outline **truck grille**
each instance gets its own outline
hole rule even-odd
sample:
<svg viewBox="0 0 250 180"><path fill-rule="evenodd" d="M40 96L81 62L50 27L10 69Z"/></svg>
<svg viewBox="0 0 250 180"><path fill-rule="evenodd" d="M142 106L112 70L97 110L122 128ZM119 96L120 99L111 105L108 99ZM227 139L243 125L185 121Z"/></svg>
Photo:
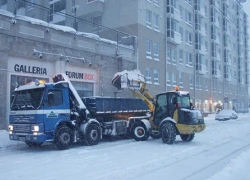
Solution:
<svg viewBox="0 0 250 180"><path fill-rule="evenodd" d="M30 132L31 129L29 125L25 124L17 124L19 125L14 125L14 132L17 133L26 133Z"/></svg>

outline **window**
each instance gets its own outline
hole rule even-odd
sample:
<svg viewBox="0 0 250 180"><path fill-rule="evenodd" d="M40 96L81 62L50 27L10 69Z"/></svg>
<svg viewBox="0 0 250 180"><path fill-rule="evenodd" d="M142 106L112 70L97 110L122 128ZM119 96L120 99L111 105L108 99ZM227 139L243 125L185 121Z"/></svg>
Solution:
<svg viewBox="0 0 250 180"><path fill-rule="evenodd" d="M183 62L183 50L181 49L179 49L179 63L182 64Z"/></svg>
<svg viewBox="0 0 250 180"><path fill-rule="evenodd" d="M146 24L148 27L152 27L152 12L150 10L146 10Z"/></svg>
<svg viewBox="0 0 250 180"><path fill-rule="evenodd" d="M154 28L155 30L159 30L159 15L155 13L154 14Z"/></svg>
<svg viewBox="0 0 250 180"><path fill-rule="evenodd" d="M179 72L179 86L182 87L183 87L183 73L181 72Z"/></svg>
<svg viewBox="0 0 250 180"><path fill-rule="evenodd" d="M190 75L190 89L193 89L193 75Z"/></svg>
<svg viewBox="0 0 250 180"><path fill-rule="evenodd" d="M185 10L185 20L188 24L192 25L192 14L187 10Z"/></svg>
<svg viewBox="0 0 250 180"><path fill-rule="evenodd" d="M53 17L57 12L61 12L66 10L66 0L62 0L58 1L54 2L56 3L50 4L50 21L53 21L54 19L54 17ZM59 17L55 17L55 21L57 18ZM57 16L61 16L63 15L59 15Z"/></svg>
<svg viewBox="0 0 250 180"><path fill-rule="evenodd" d="M181 5L179 5L180 17L182 20L183 18L183 9Z"/></svg>
<svg viewBox="0 0 250 180"><path fill-rule="evenodd" d="M49 82L49 79L48 78L44 78L43 76L43 78L32 76L33 77L27 76L21 76L15 75L11 75L10 90L10 96L15 89L16 88L16 84L20 86L23 85L25 85L31 82L35 82L36 79L40 80L44 80L45 82ZM11 97L10 98L11 100Z"/></svg>
<svg viewBox="0 0 250 180"><path fill-rule="evenodd" d="M167 79L166 77L167 81L167 86L171 86L171 73L169 72L167 72Z"/></svg>
<svg viewBox="0 0 250 180"><path fill-rule="evenodd" d="M63 98L62 91L60 90L49 90L48 93L48 102L46 103L48 107L49 106L58 106L63 104Z"/></svg>
<svg viewBox="0 0 250 180"><path fill-rule="evenodd" d="M174 72L172 75L172 86L174 86L175 88L176 84L176 74Z"/></svg>
<svg viewBox="0 0 250 180"><path fill-rule="evenodd" d="M183 28L181 27L179 27L179 32L181 36L181 41L183 41Z"/></svg>
<svg viewBox="0 0 250 180"><path fill-rule="evenodd" d="M151 58L152 51L151 46L151 41L150 40L146 40L146 56L147 58Z"/></svg>
<svg viewBox="0 0 250 180"><path fill-rule="evenodd" d="M156 69L154 69L154 84L159 84L159 71Z"/></svg>
<svg viewBox="0 0 250 180"><path fill-rule="evenodd" d="M159 60L159 44L158 43L154 43L154 58L155 60Z"/></svg>
<svg viewBox="0 0 250 180"><path fill-rule="evenodd" d="M151 84L151 73L150 68L146 68L146 82L149 83L150 82Z"/></svg>
<svg viewBox="0 0 250 180"><path fill-rule="evenodd" d="M171 54L172 52L172 62L175 66L176 64L176 49L172 49Z"/></svg>
<svg viewBox="0 0 250 180"><path fill-rule="evenodd" d="M186 65L193 66L192 53L186 52Z"/></svg>
<svg viewBox="0 0 250 180"><path fill-rule="evenodd" d="M93 94L94 90L94 85L93 83L85 82L71 81L72 84L76 90L80 97L87 97L95 95Z"/></svg>
<svg viewBox="0 0 250 180"><path fill-rule="evenodd" d="M167 47L167 62L170 63L171 63L171 51L169 47Z"/></svg>

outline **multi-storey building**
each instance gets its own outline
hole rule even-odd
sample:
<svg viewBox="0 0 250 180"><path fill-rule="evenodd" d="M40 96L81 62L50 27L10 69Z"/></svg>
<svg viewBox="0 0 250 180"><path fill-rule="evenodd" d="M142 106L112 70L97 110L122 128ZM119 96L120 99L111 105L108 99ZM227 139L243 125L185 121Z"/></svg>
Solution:
<svg viewBox="0 0 250 180"><path fill-rule="evenodd" d="M34 3L44 6L50 9L37 11L32 9L32 3L25 10L25 15L44 20L50 22L73 27L78 30L105 36L111 36L107 29L103 29L100 25L128 33L132 34L138 37L137 48L138 57L137 68L145 75L148 85L149 91L153 94L168 90L172 90L177 85L184 90L190 91L192 95L192 99L198 109L202 109L209 112L214 111L217 106L220 105L227 109L235 109L239 111L245 111L248 105L249 64L248 49L248 17L244 11L240 0L136 0L72 0L68 1L64 0L53 0L49 1L39 0L33 0ZM5 9L14 10L10 7L6 7L5 4L11 5L10 0L6 0L1 4ZM70 14L70 16L66 16L60 13ZM126 37L124 41L130 40Z"/></svg>

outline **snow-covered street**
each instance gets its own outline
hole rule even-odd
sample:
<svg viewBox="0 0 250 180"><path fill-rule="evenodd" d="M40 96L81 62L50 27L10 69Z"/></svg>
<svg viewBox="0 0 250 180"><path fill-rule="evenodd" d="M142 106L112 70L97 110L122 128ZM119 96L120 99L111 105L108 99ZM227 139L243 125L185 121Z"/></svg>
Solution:
<svg viewBox="0 0 250 180"><path fill-rule="evenodd" d="M250 163L250 114L239 114L239 119L222 122L215 121L213 114L205 119L207 128L202 132L196 135L193 141L188 143L181 141L178 136L173 146L164 144L159 140L150 139L144 142L137 142L133 139L119 140L104 140L95 146L75 146L70 149L62 151L57 150L53 145L49 143L43 145L39 148L30 148L23 142L10 141L8 135L8 131L0 131L0 180L16 180L20 179L31 180L46 180L59 179L66 180L70 179L105 180L114 180L118 179L125 180L131 179L140 180L164 180L168 179L177 180L209 180L220 180L225 179L230 180L250 180L250 174L249 167Z"/></svg>

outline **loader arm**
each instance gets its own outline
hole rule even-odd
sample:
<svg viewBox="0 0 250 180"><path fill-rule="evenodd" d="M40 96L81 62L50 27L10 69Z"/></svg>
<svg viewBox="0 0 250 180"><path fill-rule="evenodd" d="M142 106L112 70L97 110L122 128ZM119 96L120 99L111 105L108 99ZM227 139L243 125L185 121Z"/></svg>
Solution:
<svg viewBox="0 0 250 180"><path fill-rule="evenodd" d="M129 71L125 70L115 74L112 80L112 82L113 86L114 86L120 90L121 89L129 89L135 97L137 97L141 99L145 102L149 109L152 114L153 114L155 108L154 103L154 99L152 95L146 90L146 84L144 76L141 74L139 70Z"/></svg>

